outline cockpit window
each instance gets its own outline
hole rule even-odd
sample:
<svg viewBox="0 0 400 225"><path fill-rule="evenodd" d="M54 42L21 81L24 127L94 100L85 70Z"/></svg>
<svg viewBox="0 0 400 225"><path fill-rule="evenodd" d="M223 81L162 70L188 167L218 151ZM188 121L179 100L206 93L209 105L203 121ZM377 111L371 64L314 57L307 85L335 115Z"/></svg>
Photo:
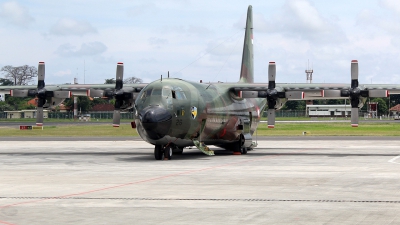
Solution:
<svg viewBox="0 0 400 225"><path fill-rule="evenodd" d="M170 88L163 88L162 91L162 96L170 97L172 93Z"/></svg>
<svg viewBox="0 0 400 225"><path fill-rule="evenodd" d="M151 95L153 89L151 88L146 90L146 95L149 96Z"/></svg>
<svg viewBox="0 0 400 225"><path fill-rule="evenodd" d="M138 98L144 99L148 96L150 96L152 91L152 88L144 90L143 91L143 92L141 96Z"/></svg>
<svg viewBox="0 0 400 225"><path fill-rule="evenodd" d="M162 91L160 90L162 89L155 89L152 91L152 95L154 96L156 95L160 96Z"/></svg>
<svg viewBox="0 0 400 225"><path fill-rule="evenodd" d="M186 95L180 87L173 87L172 91L170 88L163 88L162 91L162 96L168 97L172 97L174 99L182 100L187 99ZM153 94L151 95L154 95L154 91L156 91L157 90L153 90Z"/></svg>

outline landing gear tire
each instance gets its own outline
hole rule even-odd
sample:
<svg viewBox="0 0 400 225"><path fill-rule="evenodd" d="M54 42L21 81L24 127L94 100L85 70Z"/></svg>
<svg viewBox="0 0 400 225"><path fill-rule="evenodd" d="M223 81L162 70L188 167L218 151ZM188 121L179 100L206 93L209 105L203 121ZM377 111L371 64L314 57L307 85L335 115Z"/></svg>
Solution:
<svg viewBox="0 0 400 225"><path fill-rule="evenodd" d="M246 147L242 147L241 150L241 154L247 154L248 151Z"/></svg>
<svg viewBox="0 0 400 225"><path fill-rule="evenodd" d="M238 141L237 142L233 144L233 154L236 155L241 155L242 153L242 136L240 136Z"/></svg>
<svg viewBox="0 0 400 225"><path fill-rule="evenodd" d="M161 145L155 145L154 151L154 155L156 160L162 160L163 158L163 149Z"/></svg>
<svg viewBox="0 0 400 225"><path fill-rule="evenodd" d="M173 151L171 147L169 146L168 146L164 148L164 158L165 158L169 160L172 158Z"/></svg>

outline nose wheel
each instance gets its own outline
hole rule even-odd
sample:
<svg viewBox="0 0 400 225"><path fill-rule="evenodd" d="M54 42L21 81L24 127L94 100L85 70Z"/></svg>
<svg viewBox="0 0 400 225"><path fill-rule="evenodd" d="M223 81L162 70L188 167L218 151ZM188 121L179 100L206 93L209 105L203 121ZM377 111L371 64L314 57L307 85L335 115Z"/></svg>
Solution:
<svg viewBox="0 0 400 225"><path fill-rule="evenodd" d="M172 157L172 150L171 146L168 146L164 148L162 145L155 145L154 151L154 155L156 160L161 160L166 159L170 160Z"/></svg>
<svg viewBox="0 0 400 225"><path fill-rule="evenodd" d="M154 151L154 155L156 160L161 160L163 157L163 149L161 145L155 145Z"/></svg>

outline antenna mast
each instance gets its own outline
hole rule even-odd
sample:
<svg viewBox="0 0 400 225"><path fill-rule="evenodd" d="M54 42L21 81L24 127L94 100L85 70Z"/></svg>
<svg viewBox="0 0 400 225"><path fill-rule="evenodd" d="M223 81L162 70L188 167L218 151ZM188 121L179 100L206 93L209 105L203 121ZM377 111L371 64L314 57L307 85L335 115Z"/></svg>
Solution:
<svg viewBox="0 0 400 225"><path fill-rule="evenodd" d="M307 69L305 70L306 76L306 83L310 83L311 85L312 81L313 69L309 67L309 59L308 62Z"/></svg>

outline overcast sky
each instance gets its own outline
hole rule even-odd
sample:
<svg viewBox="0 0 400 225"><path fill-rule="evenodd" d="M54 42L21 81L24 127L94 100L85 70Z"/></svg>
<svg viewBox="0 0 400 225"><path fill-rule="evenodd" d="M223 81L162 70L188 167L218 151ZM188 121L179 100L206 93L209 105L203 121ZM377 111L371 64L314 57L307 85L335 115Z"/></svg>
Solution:
<svg viewBox="0 0 400 225"><path fill-rule="evenodd" d="M194 81L202 80L207 81L237 82L239 78L244 33L245 19L248 5L253 5L254 32L255 82L267 82L268 61L277 62L277 83L306 83L305 71L308 59L314 70L313 83L350 83L350 63L353 58L359 60L360 72L360 83L400 83L400 0L338 0L334 1L290 0L277 0L273 1L259 0L202 1L188 0L110 0L73 0L65 1L43 0L32 0L10 1L0 1L0 67L7 65L17 66L26 65L37 66L39 61L46 61L46 84L71 83L74 77L78 78L79 83L86 83L104 83L105 79L115 77L116 62L123 62L125 66L125 77L135 76L141 78L146 82L151 82L170 71L171 76Z"/></svg>

